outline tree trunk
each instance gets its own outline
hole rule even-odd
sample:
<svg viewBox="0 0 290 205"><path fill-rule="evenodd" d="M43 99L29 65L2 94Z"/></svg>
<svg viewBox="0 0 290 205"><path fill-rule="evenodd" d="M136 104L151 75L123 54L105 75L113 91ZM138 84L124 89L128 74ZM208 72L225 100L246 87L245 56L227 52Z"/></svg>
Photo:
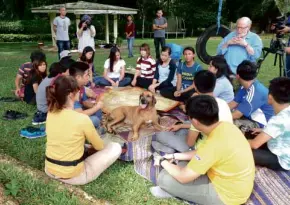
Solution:
<svg viewBox="0 0 290 205"><path fill-rule="evenodd" d="M145 26L145 14L143 15L142 26L142 40L144 38Z"/></svg>

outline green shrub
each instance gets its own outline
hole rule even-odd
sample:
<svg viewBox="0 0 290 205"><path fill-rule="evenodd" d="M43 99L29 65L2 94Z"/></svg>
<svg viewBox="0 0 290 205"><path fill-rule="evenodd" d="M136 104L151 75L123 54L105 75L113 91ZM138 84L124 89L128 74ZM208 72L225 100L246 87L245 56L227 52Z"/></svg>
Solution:
<svg viewBox="0 0 290 205"><path fill-rule="evenodd" d="M31 42L51 40L51 34L32 35L19 34L0 34L0 42Z"/></svg>
<svg viewBox="0 0 290 205"><path fill-rule="evenodd" d="M48 19L46 20L28 20L8 21L0 21L0 33L3 34L46 34L51 32L51 29L49 20ZM76 28L75 27L75 23L73 20L71 23L70 29L70 33L75 33Z"/></svg>

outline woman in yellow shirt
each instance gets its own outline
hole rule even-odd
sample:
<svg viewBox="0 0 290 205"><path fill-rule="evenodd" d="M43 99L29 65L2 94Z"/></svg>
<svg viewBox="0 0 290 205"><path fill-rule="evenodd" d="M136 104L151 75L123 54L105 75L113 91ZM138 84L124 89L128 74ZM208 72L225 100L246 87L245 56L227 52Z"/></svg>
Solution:
<svg viewBox="0 0 290 205"><path fill-rule="evenodd" d="M60 76L55 78L47 89L48 113L46 124L47 141L46 150L45 171L47 175L53 178L69 184L82 185L90 182L97 178L101 173L117 160L121 153L121 146L116 143L110 143L105 146L90 119L87 115L74 111L74 105L75 97L79 90L76 80L70 76ZM84 152L85 140L90 141L93 147L98 152L86 158Z"/></svg>

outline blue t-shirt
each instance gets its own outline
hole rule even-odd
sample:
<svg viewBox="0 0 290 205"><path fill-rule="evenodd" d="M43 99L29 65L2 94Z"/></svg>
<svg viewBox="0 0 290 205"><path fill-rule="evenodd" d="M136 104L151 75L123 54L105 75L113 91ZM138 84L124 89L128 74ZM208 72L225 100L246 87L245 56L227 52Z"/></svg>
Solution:
<svg viewBox="0 0 290 205"><path fill-rule="evenodd" d="M192 85L195 75L198 71L202 70L202 68L197 62L193 62L195 63L190 67L187 67L186 63L183 63L179 64L177 71L178 74L181 74L182 78L182 90L183 90Z"/></svg>
<svg viewBox="0 0 290 205"><path fill-rule="evenodd" d="M228 103L232 102L234 98L234 92L233 87L231 83L228 79L227 77L223 76L219 78L217 78L215 87L214 92L214 96L224 100Z"/></svg>
<svg viewBox="0 0 290 205"><path fill-rule="evenodd" d="M268 89L262 84L257 80L247 89L243 87L240 88L235 97L234 101L238 103L238 107L236 109L241 112L244 116L254 121L259 123L261 127L264 127L272 116L274 115L274 111L272 106L268 104Z"/></svg>

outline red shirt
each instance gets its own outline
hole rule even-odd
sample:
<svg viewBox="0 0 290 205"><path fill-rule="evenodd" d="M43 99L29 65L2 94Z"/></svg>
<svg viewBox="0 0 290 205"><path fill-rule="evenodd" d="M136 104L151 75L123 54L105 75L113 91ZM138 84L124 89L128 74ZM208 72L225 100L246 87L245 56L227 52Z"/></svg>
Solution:
<svg viewBox="0 0 290 205"><path fill-rule="evenodd" d="M128 36L130 37L134 37L135 35L135 25L133 22L130 24L127 23L126 26L125 31L128 35L131 31L131 34Z"/></svg>

